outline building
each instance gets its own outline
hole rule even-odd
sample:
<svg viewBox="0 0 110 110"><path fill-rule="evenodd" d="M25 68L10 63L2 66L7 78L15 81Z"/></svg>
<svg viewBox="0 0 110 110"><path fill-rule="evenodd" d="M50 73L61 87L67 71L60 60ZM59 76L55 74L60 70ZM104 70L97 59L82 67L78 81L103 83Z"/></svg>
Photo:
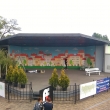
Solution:
<svg viewBox="0 0 110 110"><path fill-rule="evenodd" d="M0 48L4 48L9 51L8 52L11 58L15 59L17 61L19 65L21 64L27 67L32 67L41 68L39 67L49 68L53 67L54 68L55 66L61 68L64 66L65 66L64 59L66 57L68 57L68 63L67 61L68 68L73 68L73 69L77 67L84 66L89 67L87 66L98 67L101 71L110 72L110 64L108 63L108 59L110 59L110 46L107 45L110 44L110 42L109 41L105 41L94 38L93 37L77 33L70 33L66 34L61 33L57 34L36 34L22 33L20 34L16 34L12 36L5 38L1 39L0 42Z"/></svg>

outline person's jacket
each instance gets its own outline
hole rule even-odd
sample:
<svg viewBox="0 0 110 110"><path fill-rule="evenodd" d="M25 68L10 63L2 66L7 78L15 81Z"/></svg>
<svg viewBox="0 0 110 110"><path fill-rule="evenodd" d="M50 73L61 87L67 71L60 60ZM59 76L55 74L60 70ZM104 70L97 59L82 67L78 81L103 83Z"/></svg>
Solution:
<svg viewBox="0 0 110 110"><path fill-rule="evenodd" d="M38 102L37 102L34 107L33 110L42 110L43 106L43 105Z"/></svg>
<svg viewBox="0 0 110 110"><path fill-rule="evenodd" d="M43 107L44 105L44 110L52 110L53 108L53 104L51 103L48 102L44 103Z"/></svg>

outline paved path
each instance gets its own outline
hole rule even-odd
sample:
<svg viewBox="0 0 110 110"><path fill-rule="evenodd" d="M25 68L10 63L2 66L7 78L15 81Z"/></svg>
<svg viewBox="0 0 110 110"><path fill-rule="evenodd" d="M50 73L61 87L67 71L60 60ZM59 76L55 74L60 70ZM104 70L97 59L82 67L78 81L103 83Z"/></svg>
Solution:
<svg viewBox="0 0 110 110"><path fill-rule="evenodd" d="M77 102L77 104L71 103L58 102L54 102L54 109L52 110L110 110L110 91L106 92L104 92L94 96L95 97L90 97ZM27 101L11 101L9 102L5 99L1 97L0 98L0 110L33 110L33 107L36 101L35 100L30 103L27 99Z"/></svg>
<svg viewBox="0 0 110 110"><path fill-rule="evenodd" d="M102 73L102 71L100 75L99 75L95 73L91 74L91 76L86 75L85 71L74 70L72 69L68 69L67 71L66 69L66 74L67 74L70 80L70 85L74 85L75 83L77 84L81 84L93 81L94 80L98 80L104 78L108 77L106 76L110 77L110 74L108 73ZM32 85L33 91L38 91L48 86L49 79L51 76L53 70L52 69L48 69L44 71L46 72L44 73L27 73L28 81L29 83L32 82ZM59 68L58 73L59 77L61 72L61 71Z"/></svg>

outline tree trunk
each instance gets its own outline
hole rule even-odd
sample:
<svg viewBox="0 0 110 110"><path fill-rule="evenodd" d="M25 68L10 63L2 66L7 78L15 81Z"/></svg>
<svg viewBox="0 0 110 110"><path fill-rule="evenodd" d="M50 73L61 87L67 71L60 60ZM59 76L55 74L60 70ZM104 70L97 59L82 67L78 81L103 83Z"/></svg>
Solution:
<svg viewBox="0 0 110 110"><path fill-rule="evenodd" d="M7 64L6 66L6 76L7 74Z"/></svg>
<svg viewBox="0 0 110 110"><path fill-rule="evenodd" d="M0 79L1 77L1 64L0 66Z"/></svg>

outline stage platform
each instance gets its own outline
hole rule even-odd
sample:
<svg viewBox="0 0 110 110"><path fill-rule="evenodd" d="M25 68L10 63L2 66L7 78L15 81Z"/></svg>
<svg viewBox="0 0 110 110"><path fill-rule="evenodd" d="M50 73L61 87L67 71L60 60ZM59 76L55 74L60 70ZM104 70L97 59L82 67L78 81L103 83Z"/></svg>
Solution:
<svg viewBox="0 0 110 110"><path fill-rule="evenodd" d="M107 73L101 72L101 74L99 75L95 73L91 74L91 76L86 75L85 71L76 70L68 69L70 70L66 70L65 69L66 73L70 79L70 85L74 85L75 83L77 84L81 84L93 81L94 80L96 80L101 79L106 77L110 77L110 73ZM50 76L51 78L51 76L53 69L47 69L46 68L45 73L27 73L28 81L28 83L32 82L32 85L33 91L37 91L36 92L50 85L48 83ZM60 76L61 69L58 70L58 75Z"/></svg>

